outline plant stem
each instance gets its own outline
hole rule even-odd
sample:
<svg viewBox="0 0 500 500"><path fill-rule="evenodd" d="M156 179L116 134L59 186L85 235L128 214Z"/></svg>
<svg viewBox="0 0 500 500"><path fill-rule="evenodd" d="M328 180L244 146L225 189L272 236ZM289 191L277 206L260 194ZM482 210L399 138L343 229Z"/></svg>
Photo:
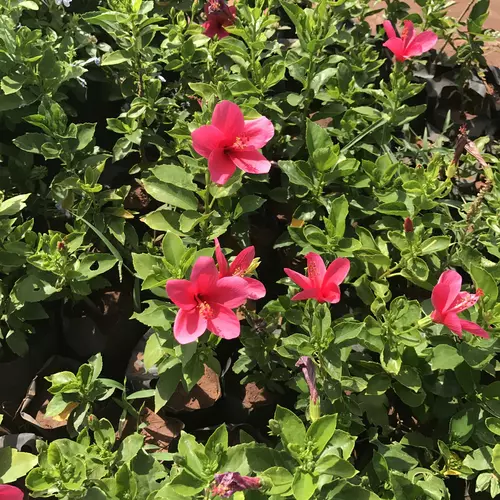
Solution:
<svg viewBox="0 0 500 500"><path fill-rule="evenodd" d="M379 278L380 279L388 277L394 272L398 270L400 268L400 264L397 264L397 265L383 273Z"/></svg>
<svg viewBox="0 0 500 500"><path fill-rule="evenodd" d="M210 183L211 185L210 177L210 173L207 168L205 175L205 182L204 205L204 213L205 217L209 213L211 208L210 199ZM206 239L208 226L209 223L208 218L205 218L203 222L202 228L202 232Z"/></svg>
<svg viewBox="0 0 500 500"><path fill-rule="evenodd" d="M382 117L381 119L367 127L363 132L341 149L340 154L344 154L347 152L355 145L368 135L377 130L388 122L387 117Z"/></svg>
<svg viewBox="0 0 500 500"><path fill-rule="evenodd" d="M454 33L450 33L446 39L445 42L437 55L436 59L439 59L442 55L446 47L450 42L452 38L453 34ZM477 0L470 0L468 4L457 20L457 23L460 23L470 8L474 3Z"/></svg>

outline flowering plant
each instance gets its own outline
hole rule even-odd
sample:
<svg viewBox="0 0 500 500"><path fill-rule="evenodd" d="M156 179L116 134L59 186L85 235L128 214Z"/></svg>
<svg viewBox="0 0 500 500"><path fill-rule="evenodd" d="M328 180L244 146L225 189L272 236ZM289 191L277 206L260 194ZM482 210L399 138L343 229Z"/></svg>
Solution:
<svg viewBox="0 0 500 500"><path fill-rule="evenodd" d="M447 14L447 0L417 1L418 12L395 0L379 11L379 27L370 0L261 0L170 2L159 0L12 0L0 4L0 415L0 499L27 489L33 498L138 500L293 499L442 500L500 494L500 385L498 381L500 252L500 161L495 117L498 75L487 65L485 43L495 38L487 27L489 0L475 0L461 19ZM73 358L74 370L46 373L55 355Z"/></svg>

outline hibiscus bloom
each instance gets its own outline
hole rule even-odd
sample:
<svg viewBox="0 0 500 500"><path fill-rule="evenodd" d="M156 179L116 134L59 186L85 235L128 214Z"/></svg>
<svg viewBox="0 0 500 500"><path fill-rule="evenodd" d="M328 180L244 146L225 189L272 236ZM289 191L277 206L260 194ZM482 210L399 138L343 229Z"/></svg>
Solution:
<svg viewBox="0 0 500 500"><path fill-rule="evenodd" d="M223 28L234 24L236 13L236 7L227 5L224 0L209 0L204 7L205 14L207 15L207 21L201 25L205 29L204 34L213 39L216 35L220 40L230 34Z"/></svg>
<svg viewBox="0 0 500 500"><path fill-rule="evenodd" d="M24 493L19 488L9 485L0 485L0 500L23 500L24 498Z"/></svg>
<svg viewBox="0 0 500 500"><path fill-rule="evenodd" d="M215 250L219 271L219 277L221 278L229 276L238 276L243 278L247 285L248 298L255 300L262 298L266 295L266 290L263 284L256 279L247 277L245 275L253 271L255 267L254 261L255 255L255 250L254 246L247 247L241 252L237 256L229 266L229 264L221 249L218 239L216 237L215 242Z"/></svg>
<svg viewBox="0 0 500 500"><path fill-rule="evenodd" d="M339 285L343 282L349 272L350 266L350 261L346 258L337 258L326 268L322 259L318 254L311 252L306 255L308 273L308 277L305 276L288 268L284 269L285 273L299 286L304 290L295 295L292 300L316 299L320 303L326 302L333 303L339 303L341 295Z"/></svg>
<svg viewBox="0 0 500 500"><path fill-rule="evenodd" d="M257 174L264 174L270 171L271 164L258 150L267 144L274 134L274 128L270 120L264 117L252 120L245 120L242 112L236 104L229 101L222 101L215 106L211 125L205 125L192 132L193 147L197 153L208 159L208 167L212 181L220 185L224 185L238 168L248 173Z"/></svg>
<svg viewBox="0 0 500 500"><path fill-rule="evenodd" d="M211 490L212 496L219 496L225 498L229 498L237 492L248 490L255 490L261 488L261 480L257 477L242 476L239 472L228 472L220 474L215 474L214 483Z"/></svg>
<svg viewBox="0 0 500 500"><path fill-rule="evenodd" d="M489 334L477 324L473 322L459 318L457 314L475 305L479 298L485 294L481 289L476 290L476 294L471 294L467 292L461 292L462 279L459 273L453 270L448 270L442 273L437 284L432 291L431 301L435 309L430 316L435 323L442 324L446 326L454 333L462 338L462 330L467 331L474 335L484 338L489 338Z"/></svg>
<svg viewBox="0 0 500 500"><path fill-rule="evenodd" d="M419 56L433 48L437 42L438 36L431 31L425 31L417 35L414 30L414 24L410 21L404 21L404 28L401 37L397 37L394 27L390 21L386 21L382 24L389 39L383 45L389 49L395 56L397 61L402 62L414 56Z"/></svg>
<svg viewBox="0 0 500 500"><path fill-rule="evenodd" d="M207 329L216 335L226 339L232 339L238 337L240 333L240 324L236 314L231 310L242 305L247 299L247 284L243 278L235 276L219 278L219 274L213 259L209 257L200 257L195 263L192 270L190 280L176 279L167 281L166 289L169 297L179 308L174 324L174 336L180 344L186 344L194 341L204 333Z"/></svg>

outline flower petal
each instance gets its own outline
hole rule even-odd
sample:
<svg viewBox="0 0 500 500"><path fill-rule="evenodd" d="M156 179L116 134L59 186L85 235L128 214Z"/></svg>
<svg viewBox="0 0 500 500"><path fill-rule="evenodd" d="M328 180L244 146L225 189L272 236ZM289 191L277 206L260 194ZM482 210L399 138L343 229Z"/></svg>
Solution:
<svg viewBox="0 0 500 500"><path fill-rule="evenodd" d="M207 321L204 317L200 315L198 309L195 309L188 311L180 309L176 316L173 330L175 339L181 344L185 344L193 342L205 332L207 328Z"/></svg>
<svg viewBox="0 0 500 500"><path fill-rule="evenodd" d="M225 306L217 304L213 307L214 315L211 319L208 320L208 330L220 337L226 339L233 339L239 337L240 333L240 323L235 313ZM224 278L228 280L232 278Z"/></svg>
<svg viewBox="0 0 500 500"><path fill-rule="evenodd" d="M454 313L450 313L445 315L442 319L442 324L443 324L447 327L454 333L460 336L462 336L462 330L461 321L459 317Z"/></svg>
<svg viewBox="0 0 500 500"><path fill-rule="evenodd" d="M253 278L249 278L245 277L244 279L247 284L247 297L253 300L257 300L264 297L266 294L266 290L263 284L258 280Z"/></svg>
<svg viewBox="0 0 500 500"><path fill-rule="evenodd" d="M191 273L190 280L193 286L195 294L199 294L207 296L212 292L217 283L219 276L216 266L212 258L207 256L203 256L198 258L194 265Z"/></svg>
<svg viewBox="0 0 500 500"><path fill-rule="evenodd" d="M244 135L247 140L247 145L259 150L266 145L271 140L274 135L274 128L272 123L267 117L261 117L257 119L244 121Z"/></svg>
<svg viewBox="0 0 500 500"><path fill-rule="evenodd" d="M341 292L339 287L335 282L330 282L328 287L323 286L321 293L325 301L334 304L339 302L341 298Z"/></svg>
<svg viewBox="0 0 500 500"><path fill-rule="evenodd" d="M218 238L215 238L215 253L218 266L219 270L219 277L229 276L230 274L228 262L221 248L219 243Z"/></svg>
<svg viewBox="0 0 500 500"><path fill-rule="evenodd" d="M166 288L167 293L171 301L180 308L186 310L190 310L196 307L197 303L195 297L196 290L191 281L180 279L174 279L167 281Z"/></svg>
<svg viewBox="0 0 500 500"><path fill-rule="evenodd" d="M247 285L244 279L240 277L230 276L221 278L207 294L207 301L213 306L216 304L220 304L230 309L231 309L241 306L246 300L248 296L247 289Z"/></svg>
<svg viewBox="0 0 500 500"><path fill-rule="evenodd" d="M431 300L434 308L442 313L447 311L451 306L460 292L462 281L462 279L459 273L453 270L447 270L441 274L437 284L432 291Z"/></svg>
<svg viewBox="0 0 500 500"><path fill-rule="evenodd" d="M463 330L467 331L476 336L477 336L488 339L490 338L489 334L482 328L477 324L468 320L460 319L461 326Z"/></svg>
<svg viewBox="0 0 500 500"><path fill-rule="evenodd" d="M225 141L227 145L233 144L236 138L237 137L243 134L244 128L244 116L238 105L230 101L225 100L218 103L215 107L211 124L216 127L223 133Z"/></svg>
<svg viewBox="0 0 500 500"><path fill-rule="evenodd" d="M236 166L230 157L226 154L224 149L219 148L214 150L210 155L208 162L208 167L211 179L215 184L221 185L225 184L230 178L236 170Z"/></svg>
<svg viewBox="0 0 500 500"><path fill-rule="evenodd" d="M387 36L389 39L396 38L397 36L395 30L391 21L387 20L383 22L383 27Z"/></svg>
<svg viewBox="0 0 500 500"><path fill-rule="evenodd" d="M206 158L209 158L213 150L217 149L225 137L219 129L211 125L205 125L193 131L191 135L192 137L193 148L197 153Z"/></svg>
<svg viewBox="0 0 500 500"><path fill-rule="evenodd" d="M436 44L438 40L438 36L431 31L426 31L416 36L414 40L407 46L406 51L406 56L409 57L415 56L419 56L428 51L432 49Z"/></svg>
<svg viewBox="0 0 500 500"><path fill-rule="evenodd" d="M245 172L253 174L263 174L268 173L271 167L271 163L257 150L238 150L232 149L228 154L236 166Z"/></svg>
<svg viewBox="0 0 500 500"><path fill-rule="evenodd" d="M385 42L383 46L389 49L395 56L397 60L401 62L405 60L405 52L404 45L403 41L399 38L391 38Z"/></svg>
<svg viewBox="0 0 500 500"><path fill-rule="evenodd" d="M345 258L337 258L329 265L326 271L323 282L323 288L330 283L338 285L344 281L349 272L350 268L350 263L349 259Z"/></svg>
<svg viewBox="0 0 500 500"><path fill-rule="evenodd" d="M230 265L230 274L233 275L238 274L238 272L247 270L251 264L255 256L255 250L254 246L250 246L241 251Z"/></svg>
<svg viewBox="0 0 500 500"><path fill-rule="evenodd" d="M309 289L313 287L311 280L307 277L291 269L285 267L284 271L291 280L300 287L304 289Z"/></svg>
<svg viewBox="0 0 500 500"><path fill-rule="evenodd" d="M320 255L313 252L309 252L306 256L308 273L308 276L312 283L315 288L321 289L322 285L326 272L326 268L323 260Z"/></svg>
<svg viewBox="0 0 500 500"><path fill-rule="evenodd" d="M316 288L309 288L307 289L302 291L293 296L292 299L294 301L304 300L311 299L315 299L319 301L317 302L323 302L323 299L320 293L320 290Z"/></svg>
<svg viewBox="0 0 500 500"><path fill-rule="evenodd" d="M14 486L8 485L0 485L0 500L23 500L24 498L24 493L18 488Z"/></svg>

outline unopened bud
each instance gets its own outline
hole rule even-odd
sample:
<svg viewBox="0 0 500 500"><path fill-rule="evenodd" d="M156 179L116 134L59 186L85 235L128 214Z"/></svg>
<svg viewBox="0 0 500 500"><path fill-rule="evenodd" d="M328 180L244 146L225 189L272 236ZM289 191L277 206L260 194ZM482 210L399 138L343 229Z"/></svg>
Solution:
<svg viewBox="0 0 500 500"><path fill-rule="evenodd" d="M407 217L404 222L404 230L406 233L410 233L414 231L414 227L412 219L409 217Z"/></svg>
<svg viewBox="0 0 500 500"><path fill-rule="evenodd" d="M57 250L60 251L64 250L66 247L66 243L65 245L64 241L59 241L57 244Z"/></svg>

